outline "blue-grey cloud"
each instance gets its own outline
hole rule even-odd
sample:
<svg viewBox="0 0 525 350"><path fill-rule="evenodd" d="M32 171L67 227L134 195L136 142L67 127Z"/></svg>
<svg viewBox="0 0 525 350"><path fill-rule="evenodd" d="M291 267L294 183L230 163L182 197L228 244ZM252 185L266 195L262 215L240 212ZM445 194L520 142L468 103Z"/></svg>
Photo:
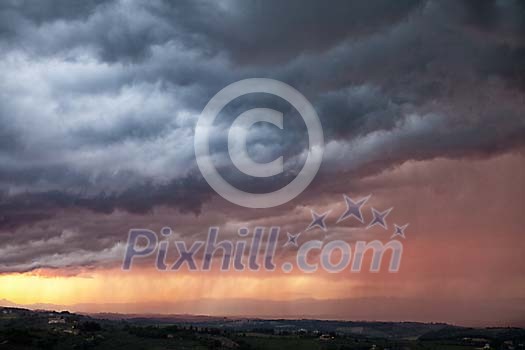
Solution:
<svg viewBox="0 0 525 350"><path fill-rule="evenodd" d="M525 141L524 97L525 91L525 7L521 1L376 1L370 4L359 1L332 2L328 7L312 1L216 2L196 1L169 2L160 0L148 2L134 1L3 2L0 6L0 230L1 234L48 219L65 209L109 214L118 209L140 215L162 205L199 214L202 204L216 196L197 170L193 147L193 131L200 112L216 91L242 78L267 77L282 80L296 87L314 104L323 125L327 147L320 178L327 183L341 173L350 178L378 172L412 159L480 157L523 148ZM220 172L243 188L257 192L286 184L303 163L306 143L305 128L295 110L281 100L252 95L228 106L211 143ZM288 174L257 183L234 170L225 147L225 134L235 115L259 103L282 110L287 124L283 132L260 124L251 132L250 151L255 159L267 160L284 153ZM318 182L307 195L314 197L323 187Z"/></svg>

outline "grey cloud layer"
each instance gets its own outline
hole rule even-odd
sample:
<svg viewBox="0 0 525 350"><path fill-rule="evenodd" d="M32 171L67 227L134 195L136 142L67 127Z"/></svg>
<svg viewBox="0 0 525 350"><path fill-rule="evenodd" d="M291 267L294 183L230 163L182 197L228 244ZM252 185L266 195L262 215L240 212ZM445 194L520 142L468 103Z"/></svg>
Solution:
<svg viewBox="0 0 525 350"><path fill-rule="evenodd" d="M160 204L198 213L202 204L214 195L197 170L193 152L193 129L201 109L218 90L241 78L268 77L283 80L305 94L319 112L327 143L322 179L329 180L334 173L346 173L349 177L376 172L411 159L430 159L436 157L477 157L522 148L525 141L525 7L521 1L379 1L370 4L359 1L332 2L329 6L313 1L230 1L218 2L66 1L62 3L40 1L2 2L0 13L0 234L8 234L19 227L50 218L63 208L82 208L108 214L118 207L132 213L145 213ZM290 171L287 176L256 186L235 172L230 176L254 192L286 182L304 158L304 130L292 111L287 110L291 125L281 134L272 128L258 127L252 147L256 157L270 158L284 150ZM225 155L224 140L217 137L217 160L226 172L232 167ZM267 137L283 139L281 146L262 147L260 142ZM251 102L240 102L232 111L243 111ZM228 126L226 122L217 129L223 133Z"/></svg>

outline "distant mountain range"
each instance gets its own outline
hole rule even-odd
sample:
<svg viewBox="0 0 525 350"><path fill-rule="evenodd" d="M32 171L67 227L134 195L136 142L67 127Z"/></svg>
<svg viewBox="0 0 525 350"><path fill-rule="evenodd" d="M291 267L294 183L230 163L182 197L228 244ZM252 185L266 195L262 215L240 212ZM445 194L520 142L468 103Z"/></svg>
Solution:
<svg viewBox="0 0 525 350"><path fill-rule="evenodd" d="M34 310L48 310L67 311L94 315L101 314L113 319L136 317L173 317L178 316L219 318L223 317L238 318L252 318L271 319L275 318L292 319L359 320L396 322L405 321L445 323L478 327L484 326L525 327L525 311L515 305L525 305L523 301L507 301L499 303L487 303L480 309L480 302L456 301L445 301L449 307L445 310L455 309L453 315L448 311L440 310L436 305L435 301L431 303L424 300L417 301L394 298L389 299L363 298L361 299L329 300L301 299L290 301L266 301L246 299L230 299L224 300L206 299L190 301L135 303L87 303L71 305L60 305L40 303L34 304L19 304L0 298L0 306L9 307L19 307ZM393 314L397 317L384 318L385 310L376 305L389 305L388 314ZM507 314L506 320L497 320L493 318L495 314ZM280 310L270 314L267 310Z"/></svg>

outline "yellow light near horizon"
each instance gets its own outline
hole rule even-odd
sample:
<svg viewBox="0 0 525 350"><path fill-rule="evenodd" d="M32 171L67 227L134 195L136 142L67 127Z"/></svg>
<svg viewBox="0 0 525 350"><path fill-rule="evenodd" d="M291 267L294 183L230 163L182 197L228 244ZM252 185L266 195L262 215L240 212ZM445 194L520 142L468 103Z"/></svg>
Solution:
<svg viewBox="0 0 525 350"><path fill-rule="evenodd" d="M64 304L79 298L78 292L85 290L89 290L92 282L85 278L73 277L44 277L28 274L10 274L0 276L0 298L8 300L12 302L22 304L45 303L59 303Z"/></svg>
<svg viewBox="0 0 525 350"><path fill-rule="evenodd" d="M349 297L349 293L356 284L346 279L327 279L314 275L242 276L231 274L172 274L153 271L143 271L128 273L118 270L92 272L88 275L67 276L44 276L33 273L0 275L0 299L5 299L18 304L26 304L45 303L61 305L71 305L83 303L133 303L166 302L206 299L231 299L290 300L302 298L329 299Z"/></svg>

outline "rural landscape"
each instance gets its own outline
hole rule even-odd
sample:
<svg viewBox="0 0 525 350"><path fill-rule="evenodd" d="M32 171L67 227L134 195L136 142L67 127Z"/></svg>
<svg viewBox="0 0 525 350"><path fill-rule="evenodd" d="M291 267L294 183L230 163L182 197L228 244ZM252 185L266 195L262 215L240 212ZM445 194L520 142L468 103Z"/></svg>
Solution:
<svg viewBox="0 0 525 350"><path fill-rule="evenodd" d="M181 315L177 316L127 316L115 314L82 315L65 312L37 311L15 308L1 308L0 313L0 349L20 350L25 349L109 349L143 350L184 349L235 349L244 350L283 349L320 350L373 349L377 350L388 349L466 349L525 349L525 330L518 328L473 328L454 326L441 323L328 321L305 319L300 320L232 318Z"/></svg>

